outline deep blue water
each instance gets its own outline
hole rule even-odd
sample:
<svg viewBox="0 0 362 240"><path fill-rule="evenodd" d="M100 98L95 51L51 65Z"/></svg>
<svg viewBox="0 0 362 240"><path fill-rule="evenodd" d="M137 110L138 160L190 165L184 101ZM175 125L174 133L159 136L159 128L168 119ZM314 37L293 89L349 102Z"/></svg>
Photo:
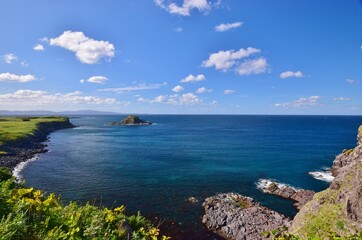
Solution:
<svg viewBox="0 0 362 240"><path fill-rule="evenodd" d="M344 116L244 116L146 115L141 117L157 124L139 127L121 126L105 126L107 122L120 120L125 116L92 116L71 118L71 122L79 127L55 132L50 135L49 152L41 155L39 160L29 163L21 173L29 185L60 194L65 201L74 200L82 202L97 200L97 204L108 206L125 205L130 213L135 213L139 210L149 218L165 219L165 230L173 226L175 238L178 233L190 239L211 239L201 225L200 220L203 210L200 204L192 205L186 201L188 197L193 196L201 200L217 193L233 191L252 197L266 206L290 216L296 213L291 202L272 196L264 194L257 190L255 183L261 178L269 178L298 187L320 191L326 188L329 184L312 178L307 172L331 166L334 157L344 149L355 146L357 129L362 122L362 117Z"/></svg>

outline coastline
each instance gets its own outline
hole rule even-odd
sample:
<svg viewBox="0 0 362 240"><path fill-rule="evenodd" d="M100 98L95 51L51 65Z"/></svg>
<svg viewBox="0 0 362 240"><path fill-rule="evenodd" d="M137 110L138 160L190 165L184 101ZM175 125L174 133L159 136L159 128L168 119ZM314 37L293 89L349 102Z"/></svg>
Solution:
<svg viewBox="0 0 362 240"><path fill-rule="evenodd" d="M38 154L44 153L48 151L46 148L48 146L44 143L49 140L48 135L53 132L58 130L76 127L71 123L70 124L69 118L64 118L64 121L44 122L38 123L36 131L31 135L18 139L14 141L10 141L6 143L2 146L6 151L8 153L0 155L0 167L5 167L9 169L13 173L19 164L23 164L37 157Z"/></svg>

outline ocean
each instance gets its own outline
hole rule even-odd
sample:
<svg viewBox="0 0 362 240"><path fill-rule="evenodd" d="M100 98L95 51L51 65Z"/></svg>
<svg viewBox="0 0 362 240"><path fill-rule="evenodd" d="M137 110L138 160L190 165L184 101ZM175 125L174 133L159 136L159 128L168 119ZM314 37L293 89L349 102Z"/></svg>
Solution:
<svg viewBox="0 0 362 240"><path fill-rule="evenodd" d="M264 205L293 218L296 213L291 201L262 193L257 187L261 179L271 179L290 186L318 191L327 188L331 179L326 170L341 151L355 146L358 126L362 124L362 116L277 116L245 115L142 115L141 118L156 123L150 126L107 126L108 122L121 120L126 116L88 116L72 117L70 122L79 127L57 131L50 134L48 145L49 152L40 155L18 168L16 174L25 180L28 185L61 195L64 202L70 201L89 202L102 206L113 207L124 204L128 213L134 214L138 211L156 224L160 224L164 232L176 239L221 239L205 229L201 223L203 211L201 204L206 197L225 192L236 192L253 198ZM194 203L188 202L188 197L195 197L200 202Z"/></svg>

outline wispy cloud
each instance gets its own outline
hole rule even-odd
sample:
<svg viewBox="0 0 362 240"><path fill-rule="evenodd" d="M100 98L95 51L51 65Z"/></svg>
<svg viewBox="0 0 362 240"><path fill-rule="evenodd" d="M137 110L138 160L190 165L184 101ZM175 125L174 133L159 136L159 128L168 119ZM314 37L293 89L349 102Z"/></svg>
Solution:
<svg viewBox="0 0 362 240"><path fill-rule="evenodd" d="M111 59L115 54L115 46L107 41L99 41L85 36L84 32L78 32L66 31L58 37L49 39L49 41L51 46L58 46L74 52L79 61L83 63L90 64L94 64L99 62L102 58Z"/></svg>
<svg viewBox="0 0 362 240"><path fill-rule="evenodd" d="M180 80L181 83L190 83L202 81L206 80L206 77L202 74L198 74L200 75L195 76L191 74L186 77Z"/></svg>
<svg viewBox="0 0 362 240"><path fill-rule="evenodd" d="M86 82L100 84L104 84L106 80L107 82L108 78L103 76L93 76L87 79L88 80L81 79L80 82L82 83Z"/></svg>
<svg viewBox="0 0 362 240"><path fill-rule="evenodd" d="M355 84L359 82L358 80L350 79L346 79L346 82L349 84Z"/></svg>
<svg viewBox="0 0 362 240"><path fill-rule="evenodd" d="M216 26L214 28L216 32L225 32L235 28L241 27L244 24L241 22L236 22L232 23L227 23L225 24L223 23Z"/></svg>
<svg viewBox="0 0 362 240"><path fill-rule="evenodd" d="M350 98L342 97L337 97L339 98L334 98L334 101L350 101L351 99Z"/></svg>
<svg viewBox="0 0 362 240"><path fill-rule="evenodd" d="M211 67L215 67L215 69L225 71L229 70L232 67L237 64L238 64L238 60L249 57L250 56L254 54L262 52L259 49L254 48L250 47L249 46L246 50L242 48L237 51L233 50L219 51L220 52L210 54L209 58L206 60L202 62L202 66L207 68Z"/></svg>
<svg viewBox="0 0 362 240"><path fill-rule="evenodd" d="M166 104L177 105L193 105L198 104L202 102L201 99L198 98L198 96L192 93L187 93L180 95L176 94L170 95L160 95L152 99L139 98L137 101L139 102L156 103Z"/></svg>
<svg viewBox="0 0 362 240"><path fill-rule="evenodd" d="M114 92L119 93L136 91L149 90L158 89L161 87L166 85L166 83L161 83L163 84L148 84L150 85L144 84L140 84L135 86L131 86L116 88L110 88L100 89L97 91L104 92Z"/></svg>
<svg viewBox="0 0 362 240"><path fill-rule="evenodd" d="M211 9L211 6L207 0L183 0L183 4L180 6L173 2L168 1L166 4L164 0L154 0L155 4L157 5L171 14L183 16L190 16L191 10L196 9L201 12L205 12Z"/></svg>
<svg viewBox="0 0 362 240"><path fill-rule="evenodd" d="M51 94L45 91L23 90L17 90L16 92L4 94L0 94L0 100L4 108L8 109L33 110L37 110L45 108L53 109L58 108L65 108L65 107L69 109L75 106L90 105L104 105L121 104L116 99L112 98L102 98L91 96L82 95L84 94L80 91L76 91L64 94L60 93Z"/></svg>
<svg viewBox="0 0 362 240"><path fill-rule="evenodd" d="M304 97L299 98L296 100L291 102L279 103L274 104L275 107L287 107L285 108L292 107L296 107L294 108L302 107L318 105L319 103L320 96L311 96L306 98Z"/></svg>
<svg viewBox="0 0 362 240"><path fill-rule="evenodd" d="M18 82L23 83L32 81L36 80L36 77L33 75L27 74L29 75L18 75L7 72L8 73L0 73L0 82Z"/></svg>
<svg viewBox="0 0 362 240"><path fill-rule="evenodd" d="M174 29L175 31L179 33L183 31L183 28L182 27L178 27Z"/></svg>
<svg viewBox="0 0 362 240"><path fill-rule="evenodd" d="M17 57L16 55L12 53L8 53L8 54L3 55L3 59L6 63L10 64L19 59Z"/></svg>
<svg viewBox="0 0 362 240"><path fill-rule="evenodd" d="M235 90L226 89L226 91L225 89L223 93L226 95L232 94L235 93Z"/></svg>
<svg viewBox="0 0 362 240"><path fill-rule="evenodd" d="M284 79L287 78L294 77L299 78L303 77L303 73L300 71L292 72L294 71L284 71L286 72L282 72L280 75L280 78Z"/></svg>

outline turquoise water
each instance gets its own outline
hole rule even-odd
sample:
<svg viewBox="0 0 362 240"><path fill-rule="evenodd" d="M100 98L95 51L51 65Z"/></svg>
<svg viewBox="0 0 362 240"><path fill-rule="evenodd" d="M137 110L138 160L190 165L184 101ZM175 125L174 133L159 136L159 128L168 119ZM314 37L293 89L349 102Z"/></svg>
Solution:
<svg viewBox="0 0 362 240"><path fill-rule="evenodd" d="M362 117L339 116L244 116L144 115L143 118L157 124L150 126L105 126L107 122L120 120L125 116L92 116L71 118L71 122L79 127L55 132L50 135L49 152L41 155L37 161L30 162L21 173L29 185L62 195L63 200L75 200L81 202L91 201L106 206L126 205L129 213L136 213L139 209L142 214L156 221L161 219L164 223L164 230L176 239L218 239L204 229L200 221L203 211L201 204L189 204L186 199L192 196L201 200L217 193L233 191L252 197L266 206L290 216L296 213L291 202L261 193L256 187L256 182L261 178L273 179L297 187L320 191L327 187L328 183L314 179L307 173L331 166L334 157L344 149L355 146L357 129L362 122Z"/></svg>

